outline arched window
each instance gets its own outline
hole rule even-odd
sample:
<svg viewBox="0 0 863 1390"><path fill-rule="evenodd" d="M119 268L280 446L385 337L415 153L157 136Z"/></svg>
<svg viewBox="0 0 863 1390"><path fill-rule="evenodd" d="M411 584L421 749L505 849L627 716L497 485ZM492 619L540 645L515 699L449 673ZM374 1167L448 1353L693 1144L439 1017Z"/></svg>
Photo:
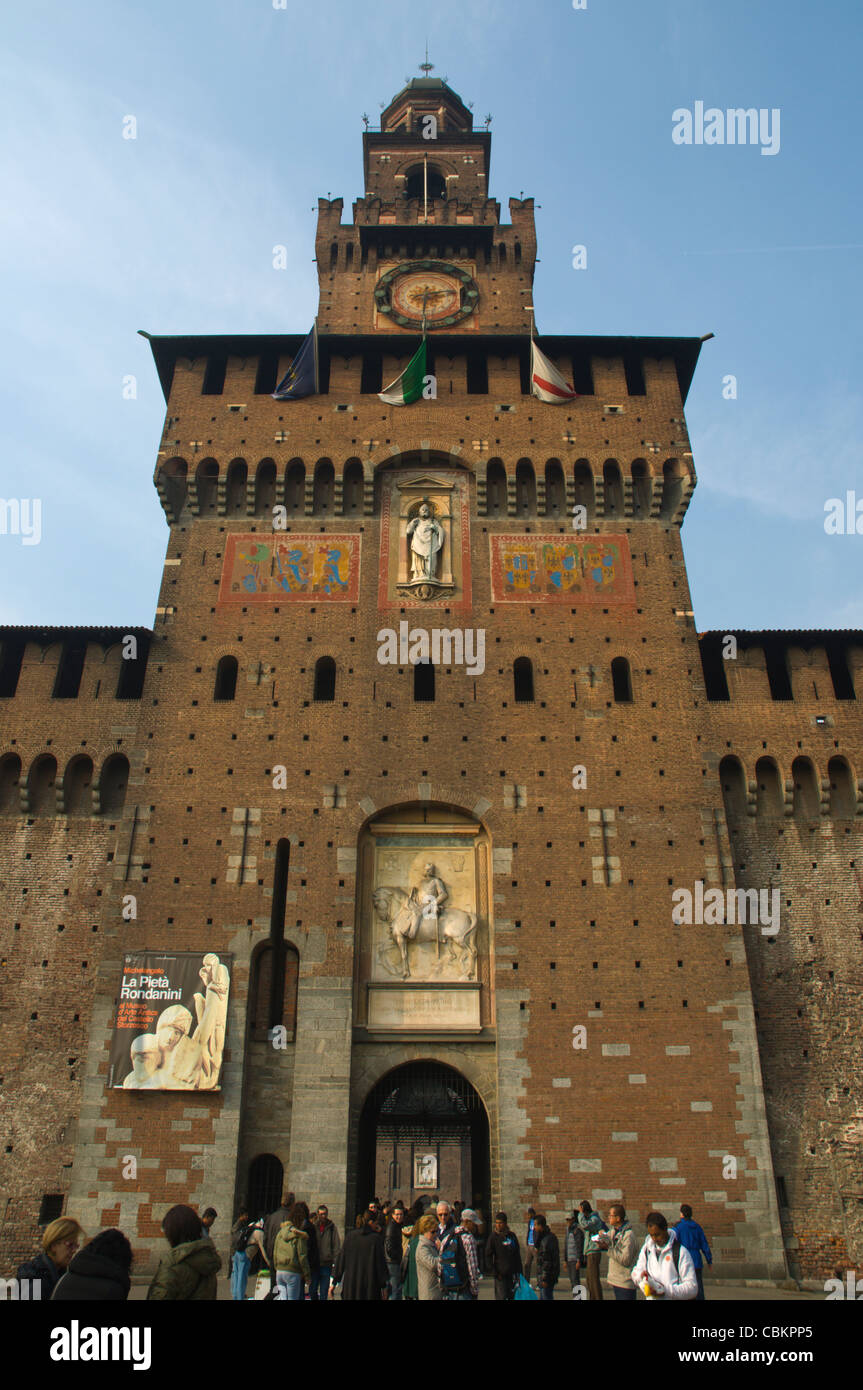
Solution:
<svg viewBox="0 0 863 1390"><path fill-rule="evenodd" d="M16 754L8 753L0 761L0 814L7 815L18 815L20 808L20 794L19 789L21 770L21 758Z"/></svg>
<svg viewBox="0 0 863 1390"><path fill-rule="evenodd" d="M841 819L853 818L856 813L856 790L850 767L844 758L834 757L828 762L828 774L830 782L830 813L834 818Z"/></svg>
<svg viewBox="0 0 863 1390"><path fill-rule="evenodd" d="M617 657L612 660L611 667L613 690L613 698L616 703L632 703L632 691L629 661L623 657Z"/></svg>
<svg viewBox="0 0 863 1390"><path fill-rule="evenodd" d="M284 976L281 1000L273 1001L273 966L278 951L271 941L266 941L257 949L252 962L252 982L249 1015L252 1036L257 1039L264 1039L272 1027L284 1025L290 1038L295 1035L296 1025L299 960L298 951L291 944L281 943L284 960Z"/></svg>
<svg viewBox="0 0 863 1390"><path fill-rule="evenodd" d="M103 764L100 780L100 806L103 815L115 815L122 811L125 801L129 775L129 763L125 756L120 754L112 754Z"/></svg>
<svg viewBox="0 0 863 1390"><path fill-rule="evenodd" d="M633 499L633 515L644 519L650 515L651 495L650 481L646 461L639 458L632 463Z"/></svg>
<svg viewBox="0 0 863 1390"><path fill-rule="evenodd" d="M246 496L248 468L244 459L234 459L229 466L227 477L226 496L226 515L246 515Z"/></svg>
<svg viewBox="0 0 863 1390"><path fill-rule="evenodd" d="M565 516L565 494L563 470L560 461L555 458L547 462L545 468L546 498L546 516L561 518Z"/></svg>
<svg viewBox="0 0 863 1390"><path fill-rule="evenodd" d="M27 785L29 810L31 815L53 815L56 810L55 786L57 769L56 759L51 755L44 754L37 758L30 767Z"/></svg>
<svg viewBox="0 0 863 1390"><path fill-rule="evenodd" d="M408 171L406 187L406 198L423 200L426 188L425 175L423 165L418 165ZM427 194L429 201L436 199L446 199L446 182L442 174L436 169L429 165L427 179Z"/></svg>
<svg viewBox="0 0 863 1390"><path fill-rule="evenodd" d="M255 502L254 506L255 514L259 516L272 516L272 511L275 504L276 474L276 465L272 459L265 459L260 461L256 472L255 487Z"/></svg>
<svg viewBox="0 0 863 1390"><path fill-rule="evenodd" d="M237 658L231 655L223 655L217 665L213 697L214 701L231 701L235 698L238 673L238 663Z"/></svg>
<svg viewBox="0 0 863 1390"><path fill-rule="evenodd" d="M321 459L316 466L314 480L314 495L313 506L315 514L332 514L334 505L334 468L332 462L328 459Z"/></svg>
<svg viewBox="0 0 863 1390"><path fill-rule="evenodd" d="M347 464L344 473L343 500L343 511L345 515L357 515L362 514L363 508L364 481L362 465L358 459L350 459Z"/></svg>
<svg viewBox="0 0 863 1390"><path fill-rule="evenodd" d="M304 514L305 496L305 467L302 461L298 459L292 459L287 468L285 491L285 502L286 510L289 515L298 516Z"/></svg>
<svg viewBox="0 0 863 1390"><path fill-rule="evenodd" d="M664 518L671 518L675 515L681 501L683 488L682 479L682 469L678 459L667 460L663 467L663 489L660 515Z"/></svg>
<svg viewBox="0 0 863 1390"><path fill-rule="evenodd" d="M520 241L516 238L514 249L514 258L516 266L522 265L522 250Z"/></svg>
<svg viewBox="0 0 863 1390"><path fill-rule="evenodd" d="M506 247L505 243L501 242L498 248L498 254L499 264L503 267L506 263Z"/></svg>
<svg viewBox="0 0 863 1390"><path fill-rule="evenodd" d="M255 1157L249 1166L247 1204L250 1219L256 1220L276 1210L283 1194L284 1169L280 1160L274 1154L262 1154Z"/></svg>
<svg viewBox="0 0 863 1390"><path fill-rule="evenodd" d="M784 794L779 772L775 761L770 758L761 758L756 765L757 800L756 809L758 817L773 818L781 817L784 812Z"/></svg>
<svg viewBox="0 0 863 1390"><path fill-rule="evenodd" d="M346 270L351 270L353 263L354 247L352 243L346 243L345 252L345 266Z"/></svg>
<svg viewBox="0 0 863 1390"><path fill-rule="evenodd" d="M489 464L487 472L486 494L487 498L487 516L492 517L506 516L507 491L505 470L500 460L492 460Z"/></svg>
<svg viewBox="0 0 863 1390"><path fill-rule="evenodd" d="M745 774L739 759L733 756L725 756L720 763L719 772L726 817L729 822L745 819L747 812L747 798Z"/></svg>
<svg viewBox="0 0 863 1390"><path fill-rule="evenodd" d="M81 755L70 760L65 772L63 786L63 795L65 814L71 816L89 816L92 812L92 797L93 763L89 757Z"/></svg>
<svg viewBox="0 0 863 1390"><path fill-rule="evenodd" d="M518 516L536 517L536 486L533 465L529 460L523 459L518 462L516 469L516 508Z"/></svg>
<svg viewBox="0 0 863 1390"><path fill-rule="evenodd" d="M332 657L326 656L318 658L315 665L313 698L315 702L332 702L335 698L336 664Z"/></svg>
<svg viewBox="0 0 863 1390"><path fill-rule="evenodd" d="M526 657L519 657L514 662L513 668L514 682L514 698L517 703L534 702L534 687L533 668L531 660Z"/></svg>
<svg viewBox="0 0 863 1390"><path fill-rule="evenodd" d="M415 702L433 702L435 698L435 668L431 662L415 664L413 668L414 688L413 698Z"/></svg>
<svg viewBox="0 0 863 1390"><path fill-rule="evenodd" d="M623 512L623 493L620 469L615 460L606 460L603 469L605 500L605 516L621 516Z"/></svg>
<svg viewBox="0 0 863 1390"><path fill-rule="evenodd" d="M793 804L794 816L804 819L816 819L820 812L820 796L814 766L809 758L796 758L792 765L792 776L794 785Z"/></svg>
<svg viewBox="0 0 863 1390"><path fill-rule="evenodd" d="M196 471L196 487L200 515L215 514L217 505L217 489L219 474L218 463L213 459L205 459L200 462Z"/></svg>
<svg viewBox="0 0 863 1390"><path fill-rule="evenodd" d="M584 507L588 520L593 517L595 510L595 493L593 473L587 460L582 459L576 462L574 471L575 499L576 506Z"/></svg>
<svg viewBox="0 0 863 1390"><path fill-rule="evenodd" d="M330 272L337 270L338 254L338 243L334 240L331 244L330 253Z"/></svg>

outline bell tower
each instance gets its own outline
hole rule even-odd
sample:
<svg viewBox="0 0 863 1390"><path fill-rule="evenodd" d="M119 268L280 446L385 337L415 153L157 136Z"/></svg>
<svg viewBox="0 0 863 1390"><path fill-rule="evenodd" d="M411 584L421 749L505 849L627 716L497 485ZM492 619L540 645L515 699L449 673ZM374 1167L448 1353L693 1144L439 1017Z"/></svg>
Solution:
<svg viewBox="0 0 863 1390"><path fill-rule="evenodd" d="M491 137L489 129L475 130L471 111L445 81L428 75L431 65L424 63L425 77L410 80L382 112L379 129L367 127L363 136L365 194L353 204L353 224L342 225L343 199L319 199L316 250L319 284L318 329L328 333L416 333L422 329L424 307L428 332L523 334L530 325L525 306L531 304L536 245L533 199L509 199L510 223L501 223L501 205L488 195Z"/></svg>

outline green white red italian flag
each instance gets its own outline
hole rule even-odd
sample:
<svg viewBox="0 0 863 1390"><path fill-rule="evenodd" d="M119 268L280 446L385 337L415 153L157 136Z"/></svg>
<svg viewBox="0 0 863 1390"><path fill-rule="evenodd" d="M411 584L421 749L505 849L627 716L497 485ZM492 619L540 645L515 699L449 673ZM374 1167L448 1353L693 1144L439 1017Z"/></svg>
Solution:
<svg viewBox="0 0 863 1390"><path fill-rule="evenodd" d="M383 392L379 393L379 399L385 403L398 406L412 404L422 397L425 383L426 369L426 341L424 337L418 350L405 369Z"/></svg>
<svg viewBox="0 0 863 1390"><path fill-rule="evenodd" d="M542 401L548 403L561 404L577 398L577 393L572 385L568 383L560 372L532 341L531 346L531 381L532 393Z"/></svg>

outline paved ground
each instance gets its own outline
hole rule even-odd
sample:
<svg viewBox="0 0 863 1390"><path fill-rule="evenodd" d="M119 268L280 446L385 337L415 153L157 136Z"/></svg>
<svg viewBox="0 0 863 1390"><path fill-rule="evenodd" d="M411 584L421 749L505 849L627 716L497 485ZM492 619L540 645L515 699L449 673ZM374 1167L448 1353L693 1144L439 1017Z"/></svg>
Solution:
<svg viewBox="0 0 863 1390"><path fill-rule="evenodd" d="M751 1287L742 1285L727 1284L707 1280L706 1285L706 1296L711 1301L824 1301L824 1294L820 1291L789 1291L770 1286ZM493 1282L488 1279L482 1279L480 1289L480 1301L494 1300ZM130 1300L145 1300L148 1282L142 1280L140 1284L133 1282ZM564 1279L555 1291L556 1300L573 1301L568 1281ZM230 1300L230 1285L227 1278L219 1278L218 1300ZM603 1284L605 1298L613 1302L613 1293Z"/></svg>

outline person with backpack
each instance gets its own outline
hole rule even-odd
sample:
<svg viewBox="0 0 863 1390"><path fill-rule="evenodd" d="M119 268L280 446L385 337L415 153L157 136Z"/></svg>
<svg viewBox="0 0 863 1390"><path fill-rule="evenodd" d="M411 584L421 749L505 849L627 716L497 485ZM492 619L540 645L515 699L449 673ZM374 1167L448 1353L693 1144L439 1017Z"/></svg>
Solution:
<svg viewBox="0 0 863 1390"><path fill-rule="evenodd" d="M712 1254L702 1227L692 1219L692 1207L685 1204L680 1207L681 1220L672 1228L679 1242L691 1255L695 1269L698 1286L697 1301L704 1301L705 1297L704 1291L702 1253L709 1267L712 1265Z"/></svg>
<svg viewBox="0 0 863 1390"><path fill-rule="evenodd" d="M469 1277L467 1257L464 1246L452 1218L449 1206L445 1203L439 1203L437 1210L438 1227L436 1245L439 1253L440 1281L443 1300L448 1301L458 1301L469 1286ZM442 1220L442 1208L446 1209Z"/></svg>
<svg viewBox="0 0 863 1390"><path fill-rule="evenodd" d="M276 1290L275 1264L274 1259L274 1243L279 1230L287 1220L296 1199L293 1191L285 1191L280 1206L266 1216L263 1229L264 1254L267 1268L270 1272L272 1290Z"/></svg>
<svg viewBox="0 0 863 1390"><path fill-rule="evenodd" d="M549 1229L545 1215L537 1214L535 1218L534 1232L537 1266L537 1287L541 1301L553 1301L555 1287L560 1278L560 1264L559 1245L556 1235Z"/></svg>
<svg viewBox="0 0 863 1390"><path fill-rule="evenodd" d="M460 1301L474 1301L478 1299L480 1272L477 1244L477 1238L479 1218L475 1210L466 1207L462 1209L459 1223L456 1227L455 1234L462 1244L466 1258L468 1282L459 1295Z"/></svg>
<svg viewBox="0 0 863 1390"><path fill-rule="evenodd" d="M507 1213L502 1211L495 1214L494 1229L487 1242L485 1256L487 1271L494 1277L495 1301L513 1301L516 1285L522 1273L522 1260L517 1236L509 1229Z"/></svg>
<svg viewBox="0 0 863 1390"><path fill-rule="evenodd" d="M308 1236L303 1228L307 1217L307 1209L304 1204L295 1202L291 1208L288 1218L280 1227L274 1241L273 1254L279 1298L283 1301L302 1301L304 1282L311 1282L311 1271L308 1255Z"/></svg>
<svg viewBox="0 0 863 1390"><path fill-rule="evenodd" d="M580 1213L578 1219L578 1223L584 1235L584 1253L589 1301L602 1301L603 1296L600 1278L600 1263L602 1253L607 1243L601 1238L608 1229L598 1212L594 1212L589 1201L583 1200L579 1205Z"/></svg>
<svg viewBox="0 0 863 1390"><path fill-rule="evenodd" d="M649 1212L645 1220L648 1234L631 1274L631 1279L636 1288L640 1288L648 1300L695 1300L698 1288L693 1261L688 1251L678 1240L673 1230L669 1231L666 1219L661 1212Z"/></svg>
<svg viewBox="0 0 863 1390"><path fill-rule="evenodd" d="M626 1218L625 1207L620 1203L616 1203L609 1207L610 1241L608 1252L608 1265L607 1278L616 1301L633 1301L637 1299L637 1291L632 1283L631 1272L638 1256L637 1240L630 1224Z"/></svg>
<svg viewBox="0 0 863 1390"><path fill-rule="evenodd" d="M233 1301L244 1301L250 1262L247 1248L253 1225L249 1219L249 1214L247 1208L242 1208L231 1228L231 1296Z"/></svg>

